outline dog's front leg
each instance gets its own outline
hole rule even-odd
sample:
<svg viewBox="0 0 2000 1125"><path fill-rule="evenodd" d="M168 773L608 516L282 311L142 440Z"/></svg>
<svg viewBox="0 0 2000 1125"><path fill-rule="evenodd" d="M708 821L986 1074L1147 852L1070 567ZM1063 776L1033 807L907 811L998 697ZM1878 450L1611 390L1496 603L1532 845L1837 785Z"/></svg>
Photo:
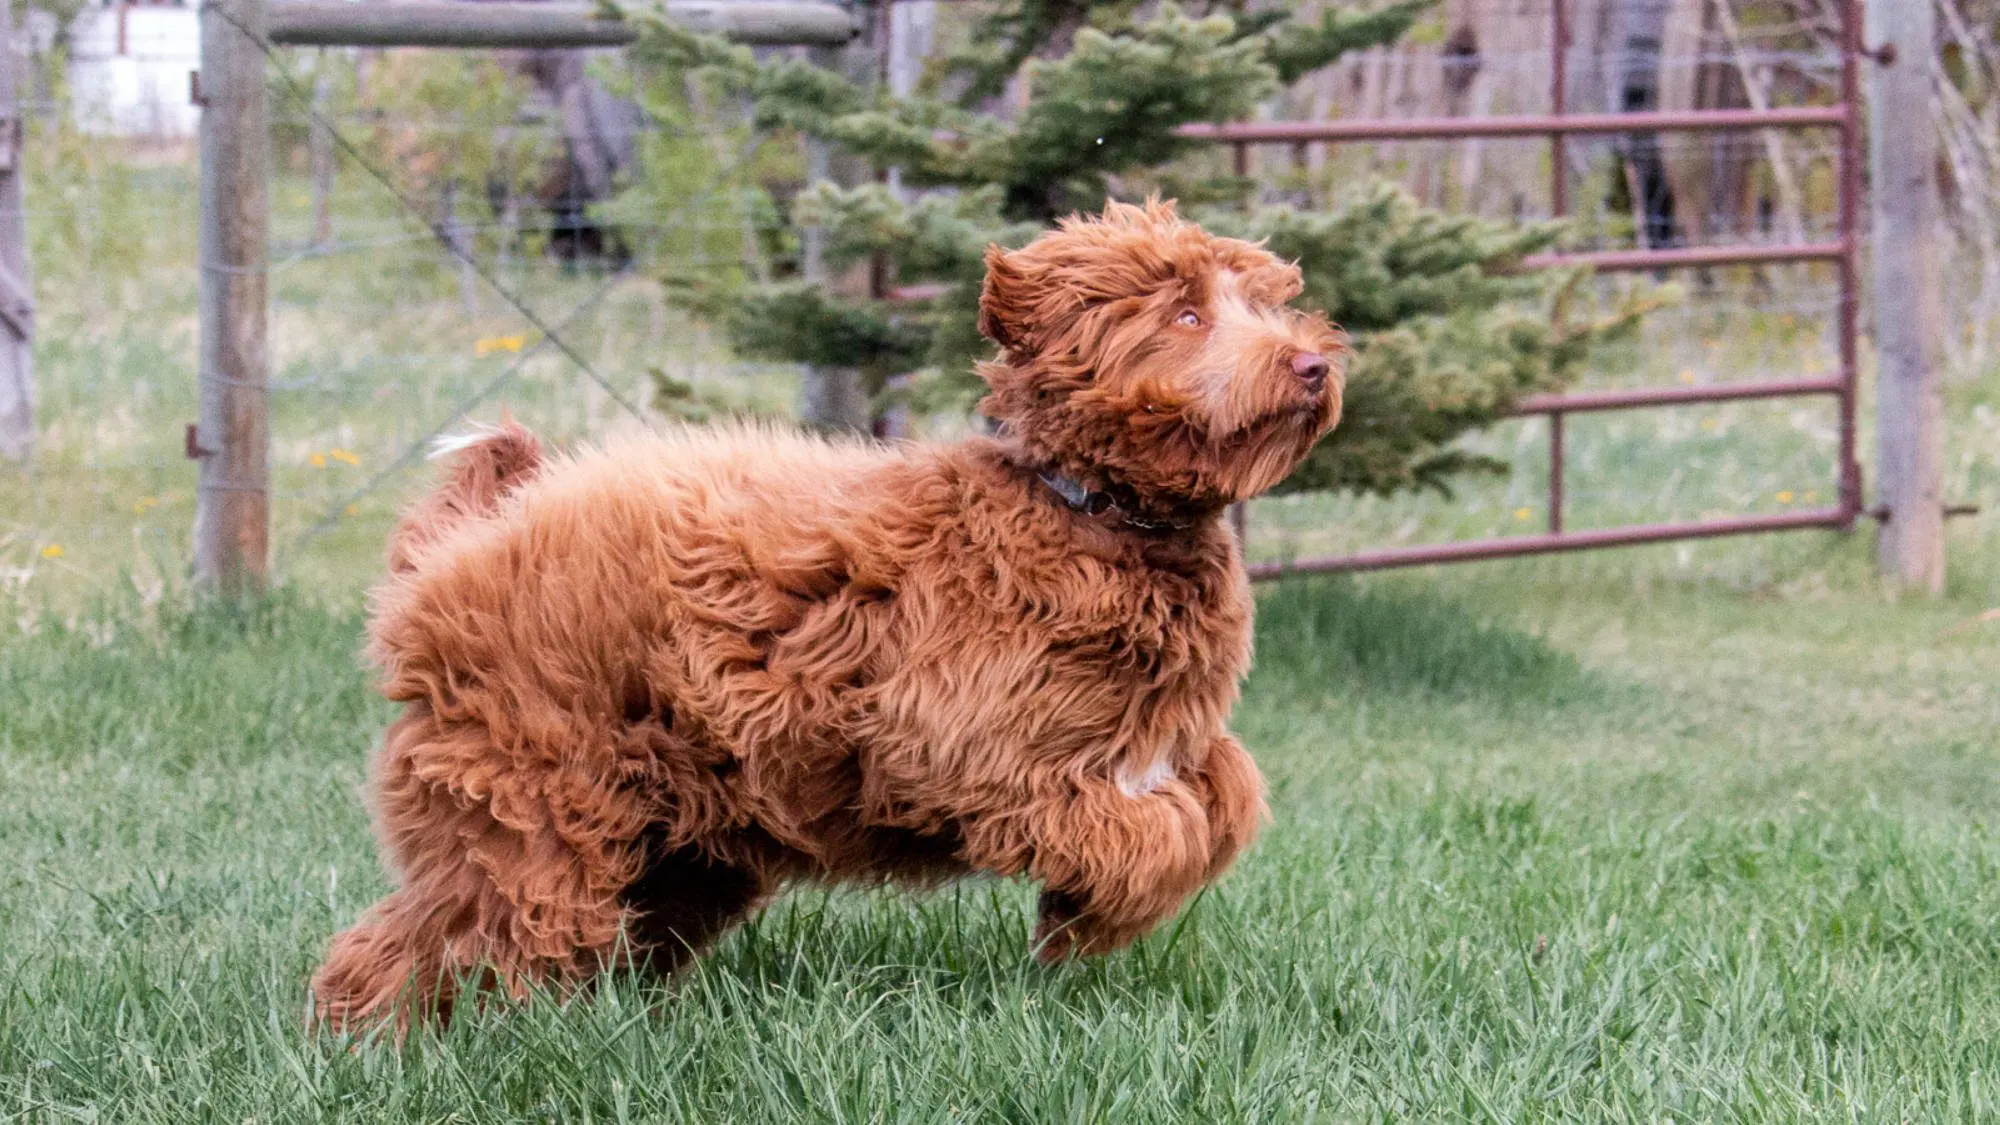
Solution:
<svg viewBox="0 0 2000 1125"><path fill-rule="evenodd" d="M1053 788L1013 814L968 826L968 856L976 865L1002 871L1025 871L1045 885L1035 937L1036 956L1046 962L1109 952L1131 942L1171 915L1204 882L1213 857L1209 812L1199 792L1175 779L1137 795L1113 781L1090 781Z"/></svg>
<svg viewBox="0 0 2000 1125"><path fill-rule="evenodd" d="M1223 733L1210 741L1206 758L1190 778L1207 811L1212 851L1206 876L1210 880L1221 874L1254 838L1268 814L1264 796L1264 781L1254 761L1236 738Z"/></svg>
<svg viewBox="0 0 2000 1125"><path fill-rule="evenodd" d="M1267 815L1263 779L1253 760L1235 737L1224 734L1211 741L1205 760L1189 774L1188 784L1201 803L1206 819L1209 854L1202 876L1191 884L1195 888L1218 877L1254 838ZM1181 897L1161 902L1162 909L1136 926L1121 927L1107 921L1101 910L1095 912L1087 899L1051 884L1039 898L1035 950L1046 961L1070 955L1103 952L1129 942L1178 909Z"/></svg>

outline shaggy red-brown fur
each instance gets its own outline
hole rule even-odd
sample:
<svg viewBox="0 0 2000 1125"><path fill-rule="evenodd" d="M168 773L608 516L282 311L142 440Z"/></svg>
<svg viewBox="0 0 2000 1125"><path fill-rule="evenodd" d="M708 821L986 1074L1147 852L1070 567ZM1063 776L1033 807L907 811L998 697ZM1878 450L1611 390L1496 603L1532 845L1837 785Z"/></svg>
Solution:
<svg viewBox="0 0 2000 1125"><path fill-rule="evenodd" d="M507 423L459 452L437 494L414 508L392 543L390 575L375 593L370 647L385 695L406 705L375 758L371 787L379 835L401 884L335 941L313 984L317 1017L347 1027L448 1012L458 982L472 977L509 989L581 982L627 952L666 969L682 964L792 879L931 882L969 871L1027 875L1043 884L1035 951L1046 960L1118 949L1169 916L1253 837L1263 812L1261 775L1224 726L1250 655L1250 594L1222 509L1277 482L1336 421L1344 340L1322 320L1284 307L1300 290L1298 271L1250 243L1215 238L1155 203L1072 220L1021 251L990 250L980 324L1002 350L983 370L1000 435L947 446L885 446L744 427L677 430L548 459L523 429Z"/></svg>

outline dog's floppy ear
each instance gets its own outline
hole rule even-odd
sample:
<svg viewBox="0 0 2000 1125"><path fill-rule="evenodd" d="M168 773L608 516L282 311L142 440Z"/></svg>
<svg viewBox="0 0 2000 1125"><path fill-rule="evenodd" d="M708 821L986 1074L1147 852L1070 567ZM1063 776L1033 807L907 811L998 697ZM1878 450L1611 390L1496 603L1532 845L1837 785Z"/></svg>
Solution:
<svg viewBox="0 0 2000 1125"><path fill-rule="evenodd" d="M1009 352L1029 352L1033 350L1032 312L1035 301L1031 277L1014 262L1012 254L996 244L988 244L984 256L986 272L979 305L978 331Z"/></svg>

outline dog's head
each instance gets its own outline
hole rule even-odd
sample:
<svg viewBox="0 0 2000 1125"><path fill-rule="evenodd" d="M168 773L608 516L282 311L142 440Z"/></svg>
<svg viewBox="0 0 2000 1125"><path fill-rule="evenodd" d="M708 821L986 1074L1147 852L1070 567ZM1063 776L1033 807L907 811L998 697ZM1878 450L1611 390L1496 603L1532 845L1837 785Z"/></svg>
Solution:
<svg viewBox="0 0 2000 1125"><path fill-rule="evenodd" d="M1287 307L1302 289L1299 270L1252 243L1213 236L1176 216L1172 204L1153 201L1143 206L1109 203L1101 216L1070 218L1020 251L988 247L979 329L1003 351L980 371L992 390L981 408L1008 429L1029 458L1099 487L1128 488L1150 507L1179 511L1212 509L1256 494L1279 482L1338 420L1344 376L1345 337L1322 317Z"/></svg>

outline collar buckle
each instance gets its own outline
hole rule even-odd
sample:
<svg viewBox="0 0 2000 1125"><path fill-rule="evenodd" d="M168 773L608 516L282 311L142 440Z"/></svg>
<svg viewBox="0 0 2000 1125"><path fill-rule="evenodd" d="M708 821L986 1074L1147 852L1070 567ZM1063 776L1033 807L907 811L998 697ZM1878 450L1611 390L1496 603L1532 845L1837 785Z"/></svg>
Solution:
<svg viewBox="0 0 2000 1125"><path fill-rule="evenodd" d="M1078 480L1058 471L1046 471L1037 473L1038 478L1072 510L1090 516L1098 516L1109 512L1115 514L1123 525L1145 532L1184 529L1189 524L1167 520L1148 519L1125 507L1121 507L1111 493L1091 489Z"/></svg>

